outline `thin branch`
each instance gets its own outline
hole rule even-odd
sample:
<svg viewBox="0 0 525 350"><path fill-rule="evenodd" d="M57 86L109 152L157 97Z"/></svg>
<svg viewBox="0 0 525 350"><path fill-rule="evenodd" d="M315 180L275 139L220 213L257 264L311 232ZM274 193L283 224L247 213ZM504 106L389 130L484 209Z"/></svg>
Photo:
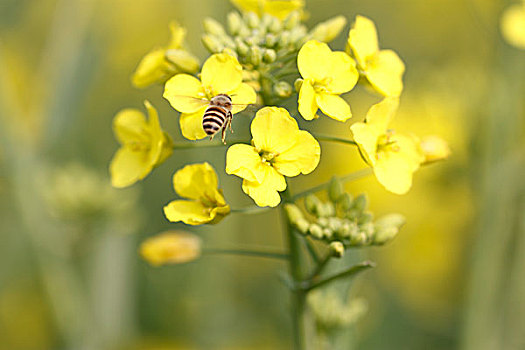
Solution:
<svg viewBox="0 0 525 350"><path fill-rule="evenodd" d="M231 213L248 214L257 214L266 212L274 208L270 207L260 207L256 205L251 205L253 206L249 206L240 208L233 208L231 209Z"/></svg>
<svg viewBox="0 0 525 350"><path fill-rule="evenodd" d="M313 136L317 139L321 141L333 142L347 144L355 146L357 146L357 143L353 140L327 135L312 133Z"/></svg>
<svg viewBox="0 0 525 350"><path fill-rule="evenodd" d="M344 271L329 277L318 282L309 284L304 290L307 291L311 291L311 290L340 279L356 275L368 269L376 266L375 262L367 261L362 262L351 267Z"/></svg>
<svg viewBox="0 0 525 350"><path fill-rule="evenodd" d="M233 255L237 255L254 257L271 258L271 259L288 260L290 255L284 253L280 251L273 251L269 250L265 251L247 250L241 249L228 249L215 248L211 249L204 249L202 254L216 254Z"/></svg>

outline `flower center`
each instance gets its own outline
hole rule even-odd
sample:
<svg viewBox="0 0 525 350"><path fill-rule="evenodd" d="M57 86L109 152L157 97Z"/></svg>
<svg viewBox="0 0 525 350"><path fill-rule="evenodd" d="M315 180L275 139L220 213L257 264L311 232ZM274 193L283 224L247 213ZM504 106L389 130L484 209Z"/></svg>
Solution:
<svg viewBox="0 0 525 350"><path fill-rule="evenodd" d="M280 154L273 152L263 151L259 151L259 155L261 158L263 163L267 163L271 164L275 161L273 160Z"/></svg>
<svg viewBox="0 0 525 350"><path fill-rule="evenodd" d="M387 130L386 134L380 136L378 139L376 148L377 156L378 158L380 152L399 152L400 148L398 144L397 145L397 141L392 139L395 133L395 131L390 129L388 130Z"/></svg>
<svg viewBox="0 0 525 350"><path fill-rule="evenodd" d="M313 84L313 89L314 87L315 92L319 93L323 93L328 91L327 85L328 87L332 82L332 78L330 77L326 77L321 80L317 81Z"/></svg>

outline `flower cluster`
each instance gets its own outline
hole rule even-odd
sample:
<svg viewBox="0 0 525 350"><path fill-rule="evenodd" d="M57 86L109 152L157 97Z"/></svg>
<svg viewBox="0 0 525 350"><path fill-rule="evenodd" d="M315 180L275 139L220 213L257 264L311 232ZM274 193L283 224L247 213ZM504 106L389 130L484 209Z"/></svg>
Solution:
<svg viewBox="0 0 525 350"><path fill-rule="evenodd" d="M154 169L164 162L179 148L198 147L197 141L222 131L222 140L226 145L226 128L234 128L238 113L242 112L253 117L250 127L251 139L238 139L227 146L225 164L221 167L225 173L242 179L241 189L259 207L276 207L284 201L290 222L301 233L328 244L334 255L341 255L347 247L382 244L393 238L404 221L401 216L394 214L373 221L373 216L366 208L366 197L362 195L353 198L342 190L341 184L331 184L340 188L338 194L331 193L329 202L322 202L313 193L305 198L306 214L299 208L288 191L288 178L312 173L318 167L321 157L320 141L340 141L355 148L383 186L390 192L403 195L410 189L414 172L423 164L446 158L449 152L446 142L434 135L420 141L415 135L396 133L390 126L398 106L403 87L404 63L393 50L380 49L376 27L371 19L358 15L348 32L346 49L337 50L327 45L343 31L347 21L344 16L337 16L308 29L304 22L304 0L231 0L239 11L229 12L226 26L211 18L205 19L202 41L210 53L202 65L184 46L185 29L174 23L170 24L171 40L166 46L154 49L140 61L132 79L134 86L142 88L154 84L164 84L163 96L178 113L181 135L189 141L174 143L169 135L161 128L157 112L149 102L145 102L149 118L133 108L118 112L113 122L115 135L121 146L111 161L110 170L113 187L127 187L143 179ZM173 174L173 188L181 198L165 205L164 213L169 222L182 222L189 225L216 224L232 211L218 185L220 176L208 162L186 166ZM307 129L309 121L324 115L339 123L344 123L353 117L351 108L344 96L361 84L383 99L370 108L365 118L346 127L348 139L320 137ZM151 261L157 261L155 244L151 243L144 250ZM174 246L179 241L164 235L160 241ZM222 143L212 143L206 147L223 147ZM257 110L250 113L249 104Z"/></svg>

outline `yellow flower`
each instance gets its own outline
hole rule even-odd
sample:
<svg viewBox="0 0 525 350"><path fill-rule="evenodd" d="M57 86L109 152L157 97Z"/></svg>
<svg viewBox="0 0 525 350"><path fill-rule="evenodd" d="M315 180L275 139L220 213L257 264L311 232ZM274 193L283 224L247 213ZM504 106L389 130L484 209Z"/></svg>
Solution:
<svg viewBox="0 0 525 350"><path fill-rule="evenodd" d="M163 95L177 111L181 112L180 125L183 136L191 140L201 139L207 136L202 126L202 118L211 98L219 94L226 94L231 97L233 105L232 114L240 112L248 105L256 102L256 93L250 85L242 82L243 77L242 68L236 58L227 54L222 53L210 56L203 65L200 76L201 80L187 74L178 74L167 81Z"/></svg>
<svg viewBox="0 0 525 350"><path fill-rule="evenodd" d="M507 8L504 12L501 19L501 31L506 41L510 44L520 49L525 49L525 1L522 1L522 3L513 5Z"/></svg>
<svg viewBox="0 0 525 350"><path fill-rule="evenodd" d="M170 22L171 39L167 46L153 49L143 57L133 75L132 80L133 85L138 88L143 88L156 83L165 83L171 77L176 74L181 72L194 73L198 71L199 67L199 63L198 59L183 48L183 42L186 34L186 30L175 22Z"/></svg>
<svg viewBox="0 0 525 350"><path fill-rule="evenodd" d="M415 137L399 134L387 128L396 111L398 106L398 98L385 98L383 101L371 107L367 114L365 123L355 123L351 127L355 140L359 147L361 154L369 165L373 167L374 173L378 181L388 190L397 194L404 194L410 189L412 182L412 175L419 167L425 158L419 146L419 142Z"/></svg>
<svg viewBox="0 0 525 350"><path fill-rule="evenodd" d="M144 102L150 119L146 121L144 114L137 110L133 109L125 109L119 112L115 117L113 123L113 130L121 146L114 156L110 164L110 171L112 186L120 188L127 187L144 178L151 172L153 168L159 165L172 154L172 141L169 135L162 131L160 125L157 110L147 101Z"/></svg>
<svg viewBox="0 0 525 350"><path fill-rule="evenodd" d="M195 235L186 232L174 231L167 231L147 239L141 243L140 250L140 256L152 265L157 266L168 264L174 264L190 262L198 258L201 254L201 239Z"/></svg>
<svg viewBox="0 0 525 350"><path fill-rule="evenodd" d="M297 61L298 69L303 79L299 92L298 107L300 114L307 120L315 119L318 108L320 108L324 114L336 120L344 122L352 116L350 107L343 98L338 95L350 91L356 84L359 76L355 66L353 59L343 52L332 52L327 44L314 40L310 40L303 45L299 51Z"/></svg>
<svg viewBox="0 0 525 350"><path fill-rule="evenodd" d="M385 96L391 96L395 97L400 95L403 89L403 85L402 78L405 70L405 66L403 62L395 52L391 50L380 50L379 48L376 28L372 20L358 15L352 29L350 30L347 45L347 52L355 58L360 72L367 80L374 89Z"/></svg>
<svg viewBox="0 0 525 350"><path fill-rule="evenodd" d="M299 130L296 120L290 116L286 109L275 107L265 107L258 111L251 125L252 145L242 144L236 144L230 147L227 152L226 167L226 173L236 175L244 179L242 185L243 191L251 197L259 207L267 206L276 207L280 202L280 196L278 191L284 191L287 185L284 176L292 177L301 174L310 174L317 166L320 159L320 145L308 131Z"/></svg>
<svg viewBox="0 0 525 350"><path fill-rule="evenodd" d="M264 14L268 14L278 18L282 20L286 18L290 13L294 11L301 10L304 6L304 0L236 0L231 0L232 4L242 11L247 12L253 12L260 16Z"/></svg>
<svg viewBox="0 0 525 350"><path fill-rule="evenodd" d="M173 177L173 182L174 188L177 194L190 200L174 200L164 207L164 213L167 219L172 222L176 222L181 221L190 225L198 225L207 223L214 224L220 222L230 211L230 207L226 203L221 190L218 189L218 180L215 172L211 165L206 162L205 163L188 165L176 172Z"/></svg>
<svg viewBox="0 0 525 350"><path fill-rule="evenodd" d="M428 163L446 159L448 158L451 152L449 147L446 141L439 137L434 135L430 135L423 138L420 143L421 148L425 157L425 163Z"/></svg>

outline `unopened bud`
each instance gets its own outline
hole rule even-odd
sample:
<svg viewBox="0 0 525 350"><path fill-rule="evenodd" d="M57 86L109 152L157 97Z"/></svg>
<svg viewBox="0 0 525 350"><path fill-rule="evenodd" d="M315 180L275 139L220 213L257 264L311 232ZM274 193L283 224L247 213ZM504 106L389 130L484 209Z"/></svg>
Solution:
<svg viewBox="0 0 525 350"><path fill-rule="evenodd" d="M290 32L282 32L280 36L277 43L279 47L285 47L289 45L290 41Z"/></svg>
<svg viewBox="0 0 525 350"><path fill-rule="evenodd" d="M295 225L299 219L304 219L304 217L302 211L294 204L286 204L284 207L289 222Z"/></svg>
<svg viewBox="0 0 525 350"><path fill-rule="evenodd" d="M427 136L422 139L420 145L422 150L425 157L425 162L427 163L441 160L445 159L449 157L451 152L449 147L446 141L441 138L437 136L431 135L432 136Z"/></svg>
<svg viewBox="0 0 525 350"><path fill-rule="evenodd" d="M303 79L299 78L297 79L296 79L294 83L294 87L297 92L299 92L301 88L303 83Z"/></svg>
<svg viewBox="0 0 525 350"><path fill-rule="evenodd" d="M343 193L338 199L338 204L342 210L346 212L347 211L351 208L353 203L352 196L348 193Z"/></svg>
<svg viewBox="0 0 525 350"><path fill-rule="evenodd" d="M305 234L307 233L310 226L310 224L307 219L301 218L300 219L299 218L295 224L295 225L297 229L300 233Z"/></svg>
<svg viewBox="0 0 525 350"><path fill-rule="evenodd" d="M263 62L268 63L272 63L276 60L276 56L277 56L274 50L272 49L265 49L263 55Z"/></svg>
<svg viewBox="0 0 525 350"><path fill-rule="evenodd" d="M337 258L343 257L345 250L345 248L342 242L336 241L330 243L330 251L332 256L335 257L339 257Z"/></svg>
<svg viewBox="0 0 525 350"><path fill-rule="evenodd" d="M325 21L318 24L312 29L311 34L312 38L324 42L329 42L336 38L346 25L346 18L343 16L337 16Z"/></svg>
<svg viewBox="0 0 525 350"><path fill-rule="evenodd" d="M213 53L220 53L224 47L216 37L206 34L201 37L202 42L206 49Z"/></svg>
<svg viewBox="0 0 525 350"><path fill-rule="evenodd" d="M324 237L329 239L333 236L333 232L332 230L328 228L324 228L323 231L323 235Z"/></svg>
<svg viewBox="0 0 525 350"><path fill-rule="evenodd" d="M230 12L227 17L227 23L229 31L232 35L237 35L239 32L243 24L242 23L242 19L238 12L234 11L235 12Z"/></svg>
<svg viewBox="0 0 525 350"><path fill-rule="evenodd" d="M261 26L265 28L268 28L269 26L272 22L273 17L271 15L264 13L261 19L260 27Z"/></svg>
<svg viewBox="0 0 525 350"><path fill-rule="evenodd" d="M221 53L224 53L236 58L237 59L238 59L238 55L237 52L232 49L228 47L227 47L223 49Z"/></svg>
<svg viewBox="0 0 525 350"><path fill-rule="evenodd" d="M305 199L305 207L308 212L313 215L318 215L319 213L319 209L322 204L322 202L313 194L309 194Z"/></svg>
<svg viewBox="0 0 525 350"><path fill-rule="evenodd" d="M300 22L300 13L297 11L293 11L295 12L290 13L284 22L284 27L289 30L290 30L297 26Z"/></svg>
<svg viewBox="0 0 525 350"><path fill-rule="evenodd" d="M356 235L358 231L358 227L356 223L348 220L344 220L340 232L340 236L343 238L348 238Z"/></svg>
<svg viewBox="0 0 525 350"><path fill-rule="evenodd" d="M373 223L369 222L370 223L367 223L359 225L359 229L361 233L362 233L366 236L367 240L368 241L372 239L374 235L375 231L375 227Z"/></svg>
<svg viewBox="0 0 525 350"><path fill-rule="evenodd" d="M250 49L250 55L249 53L250 63L254 66L259 66L259 65L261 62L262 58L262 54L261 50L259 46L251 46Z"/></svg>
<svg viewBox="0 0 525 350"><path fill-rule="evenodd" d="M302 39L306 36L306 27L302 26L293 29L290 33L290 42L296 45L296 47L300 47Z"/></svg>
<svg viewBox="0 0 525 350"><path fill-rule="evenodd" d="M367 198L365 194L359 194L355 199L353 203L353 208L358 211L361 212L367 207L367 202L368 202Z"/></svg>
<svg viewBox="0 0 525 350"><path fill-rule="evenodd" d="M223 36L225 35L225 31L223 26L219 22L212 18L204 18L203 25L205 32L218 37Z"/></svg>
<svg viewBox="0 0 525 350"><path fill-rule="evenodd" d="M264 42L265 42L265 46L271 48L275 46L277 42L277 37L273 34L266 34Z"/></svg>
<svg viewBox="0 0 525 350"><path fill-rule="evenodd" d="M371 222L373 219L373 214L369 212L365 212L363 213L362 213L358 220L358 224L363 224Z"/></svg>
<svg viewBox="0 0 525 350"><path fill-rule="evenodd" d="M321 239L323 238L323 230L319 225L315 224L311 224L309 228L309 231L312 236L316 238Z"/></svg>
<svg viewBox="0 0 525 350"><path fill-rule="evenodd" d="M280 32L282 29L282 25L280 21L277 18L273 17L272 18L271 22L268 26L269 33L270 32L276 34Z"/></svg>
<svg viewBox="0 0 525 350"><path fill-rule="evenodd" d="M405 219L402 215L398 214L390 214L382 217L376 221L374 225L375 231L373 238L373 243L377 245L381 245L386 243L390 241L395 238L398 233L401 226L405 223Z"/></svg>
<svg viewBox="0 0 525 350"><path fill-rule="evenodd" d="M366 234L361 232L360 232L350 238L350 243L355 246L360 246L366 244L366 243L368 239Z"/></svg>
<svg viewBox="0 0 525 350"><path fill-rule="evenodd" d="M243 40L239 38L236 38L235 42L236 44L236 49L239 56L244 57L248 56L250 48L249 50L249 48Z"/></svg>
<svg viewBox="0 0 525 350"><path fill-rule="evenodd" d="M273 88L276 95L282 98L286 98L292 95L292 88L290 84L284 81L279 81L281 82L276 83Z"/></svg>
<svg viewBox="0 0 525 350"><path fill-rule="evenodd" d="M322 203L321 210L319 213L320 216L330 217L335 215L335 207L333 203L329 202L324 202L326 203Z"/></svg>
<svg viewBox="0 0 525 350"><path fill-rule="evenodd" d="M334 232L340 232L342 228L342 220L336 217L329 217L328 220L328 228L329 228Z"/></svg>
<svg viewBox="0 0 525 350"><path fill-rule="evenodd" d="M329 183L328 190L328 194L331 201L335 203L341 197L344 192L342 183L341 182L336 176L332 177Z"/></svg>
<svg viewBox="0 0 525 350"><path fill-rule="evenodd" d="M249 12L245 14L245 21L248 25L249 27L253 29L258 27L260 22L259 19L259 17L253 12Z"/></svg>
<svg viewBox="0 0 525 350"><path fill-rule="evenodd" d="M320 217L321 218L318 218L317 222L322 228L323 226L323 228L328 226L328 218L324 217Z"/></svg>

